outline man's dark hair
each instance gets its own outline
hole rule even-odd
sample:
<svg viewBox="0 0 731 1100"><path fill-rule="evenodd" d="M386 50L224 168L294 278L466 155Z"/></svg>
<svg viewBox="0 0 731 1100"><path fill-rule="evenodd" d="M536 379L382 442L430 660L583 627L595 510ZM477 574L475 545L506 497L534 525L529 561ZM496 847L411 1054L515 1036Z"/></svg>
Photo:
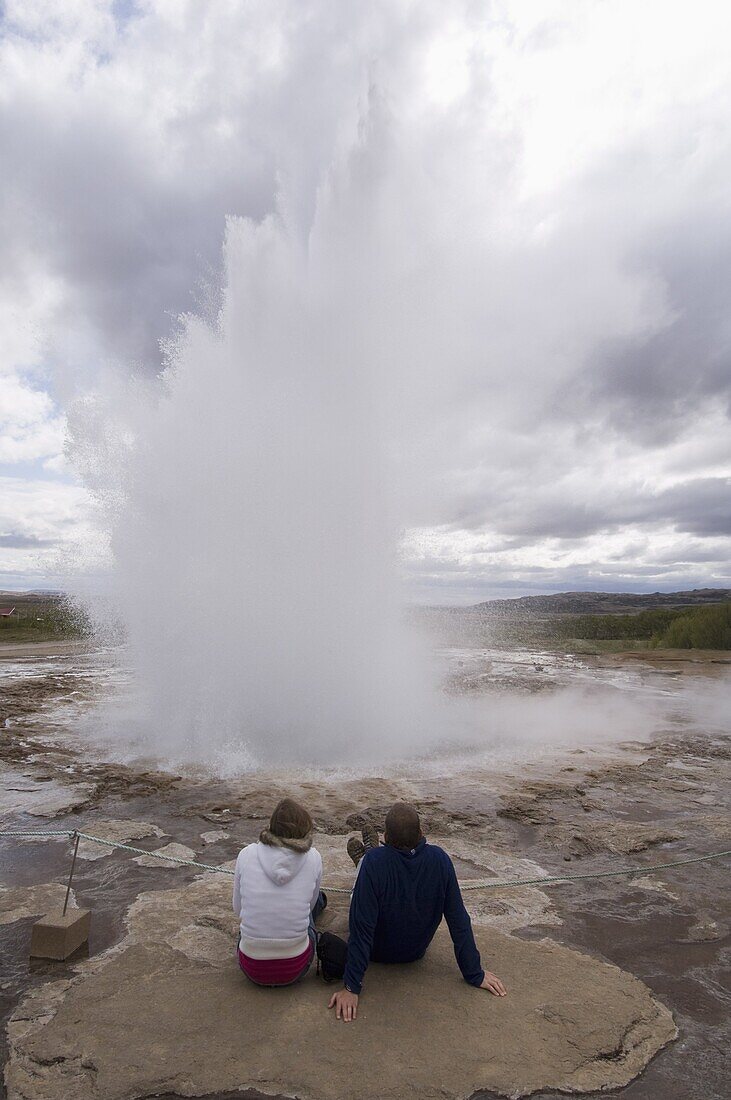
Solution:
<svg viewBox="0 0 731 1100"><path fill-rule="evenodd" d="M310 814L302 805L291 799L285 798L278 803L271 816L269 830L276 837L290 839L304 839L313 829L313 824Z"/></svg>
<svg viewBox="0 0 731 1100"><path fill-rule="evenodd" d="M414 806L404 802L399 802L394 804L387 814L385 820L385 831L387 843L397 848L412 849L416 847L421 839L422 835L420 817Z"/></svg>

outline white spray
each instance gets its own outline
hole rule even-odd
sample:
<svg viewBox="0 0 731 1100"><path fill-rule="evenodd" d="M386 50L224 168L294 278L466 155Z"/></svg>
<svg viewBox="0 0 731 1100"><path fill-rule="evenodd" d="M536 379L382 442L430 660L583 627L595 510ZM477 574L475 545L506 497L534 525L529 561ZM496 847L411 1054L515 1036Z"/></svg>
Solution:
<svg viewBox="0 0 731 1100"><path fill-rule="evenodd" d="M392 275L384 283L366 224L345 242L341 229L364 197L349 177L344 197L332 181L322 193L316 223L306 240L283 214L258 223L231 219L226 230L224 299L215 323L185 317L181 336L169 350L169 367L155 384L130 384L115 408L83 405L75 412L73 456L102 501L112 560L105 597L122 617L143 714L144 741L163 759L217 761L230 752L248 764L287 764L297 760L346 764L408 751L425 740L433 703L419 645L404 621L397 549L405 481L398 432L411 401L408 370L395 363L404 346Z"/></svg>

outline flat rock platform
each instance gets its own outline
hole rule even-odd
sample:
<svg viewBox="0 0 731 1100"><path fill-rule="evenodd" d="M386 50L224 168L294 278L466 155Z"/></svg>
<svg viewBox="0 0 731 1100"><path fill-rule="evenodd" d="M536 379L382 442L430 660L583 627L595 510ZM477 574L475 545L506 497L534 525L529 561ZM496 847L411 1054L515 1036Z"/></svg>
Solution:
<svg viewBox="0 0 731 1100"><path fill-rule="evenodd" d="M314 1100L383 1100L457 1100L484 1089L515 1098L544 1088L581 1092L622 1087L677 1033L671 1015L639 980L614 966L548 940L528 941L484 927L475 928L484 962L502 977L510 993L503 999L465 985L457 969L448 934L441 928L425 959L409 966L371 966L356 1022L345 1024L325 1007L333 989L312 973L299 985L282 991L254 988L238 970L233 955L235 922L229 908L230 880L205 875L185 887L142 893L128 913L128 937L104 954L81 963L73 977L50 983L27 995L9 1023L8 1100L135 1100L163 1094L189 1097L251 1089L267 1095ZM342 928L348 898L334 898L325 915L332 928Z"/></svg>

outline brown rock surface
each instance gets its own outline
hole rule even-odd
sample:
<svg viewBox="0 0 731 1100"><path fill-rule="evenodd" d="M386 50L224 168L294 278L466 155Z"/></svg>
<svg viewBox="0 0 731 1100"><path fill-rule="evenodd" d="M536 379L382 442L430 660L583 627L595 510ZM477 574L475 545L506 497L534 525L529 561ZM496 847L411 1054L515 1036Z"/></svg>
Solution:
<svg viewBox="0 0 731 1100"><path fill-rule="evenodd" d="M188 1096L248 1088L314 1100L394 1098L420 1100L466 1097L481 1088L516 1097L547 1088L585 1091L623 1086L677 1033L671 1016L640 981L617 968L550 941L528 942L482 927L476 929L480 949L508 985L509 997L498 999L462 983L447 933L441 929L425 960L407 967L371 966L357 1022L346 1026L325 1009L330 990L311 973L302 984L287 991L254 988L238 971L233 955L235 921L229 907L230 882L210 875L180 889L146 892L133 904L128 917L129 936L115 949L80 966L76 977L54 986L52 998L27 997L9 1026L10 1054L7 1075L9 1100L127 1100L168 1092ZM335 927L341 924L348 900L335 897L325 914ZM403 1028L400 1023L415 1016L419 1026Z"/></svg>
<svg viewBox="0 0 731 1100"><path fill-rule="evenodd" d="M66 884L50 882L36 885L12 887L0 887L0 925L10 924L16 921L43 914L62 905L66 895ZM76 901L72 890L69 903L72 907L76 907Z"/></svg>
<svg viewBox="0 0 731 1100"><path fill-rule="evenodd" d="M111 841L125 843L151 836L160 837L164 835L159 827L150 823L132 820L107 819L102 821L95 821L89 831L93 835ZM114 852L113 848L86 840L81 840L79 844L78 853L79 858L94 861L110 856Z"/></svg>
<svg viewBox="0 0 731 1100"><path fill-rule="evenodd" d="M653 846L666 844L678 839L679 833L677 828L628 822L600 822L588 821L577 823L572 822L559 824L546 829L545 836L547 841L578 856L605 853L624 855L645 851Z"/></svg>
<svg viewBox="0 0 731 1100"><path fill-rule="evenodd" d="M140 866L151 867L161 870L165 869L169 870L178 867L172 861L156 858L160 855L182 860L195 861L195 852L187 846L176 842L171 842L155 850L155 854L134 857L134 862Z"/></svg>

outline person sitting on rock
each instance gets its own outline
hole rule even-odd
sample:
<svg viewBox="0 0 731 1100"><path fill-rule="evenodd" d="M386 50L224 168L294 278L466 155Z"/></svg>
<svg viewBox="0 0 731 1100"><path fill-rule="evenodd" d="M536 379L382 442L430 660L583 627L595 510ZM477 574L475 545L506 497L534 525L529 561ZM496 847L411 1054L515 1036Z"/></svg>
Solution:
<svg viewBox="0 0 731 1100"><path fill-rule="evenodd" d="M282 799L273 811L268 828L262 831L258 843L249 844L239 853L236 863L233 892L233 909L240 921L238 952L239 965L248 978L257 985L282 986L293 984L306 974L315 955L316 943L314 921L327 904L327 898L321 890L322 860L319 852L312 845L313 822L307 810L292 799Z"/></svg>
<svg viewBox="0 0 731 1100"><path fill-rule="evenodd" d="M336 1007L336 1016L346 1021L355 1020L364 976L370 960L385 963L408 963L423 957L443 917L447 922L457 962L464 978L471 985L504 997L506 990L499 978L483 969L451 859L443 849L425 841L417 809L406 803L396 803L388 812L385 821L384 845L380 846L377 830L371 825L362 830L363 842L353 837L348 843L348 851L358 870L350 905L348 946L343 988L331 997L328 1008Z"/></svg>

